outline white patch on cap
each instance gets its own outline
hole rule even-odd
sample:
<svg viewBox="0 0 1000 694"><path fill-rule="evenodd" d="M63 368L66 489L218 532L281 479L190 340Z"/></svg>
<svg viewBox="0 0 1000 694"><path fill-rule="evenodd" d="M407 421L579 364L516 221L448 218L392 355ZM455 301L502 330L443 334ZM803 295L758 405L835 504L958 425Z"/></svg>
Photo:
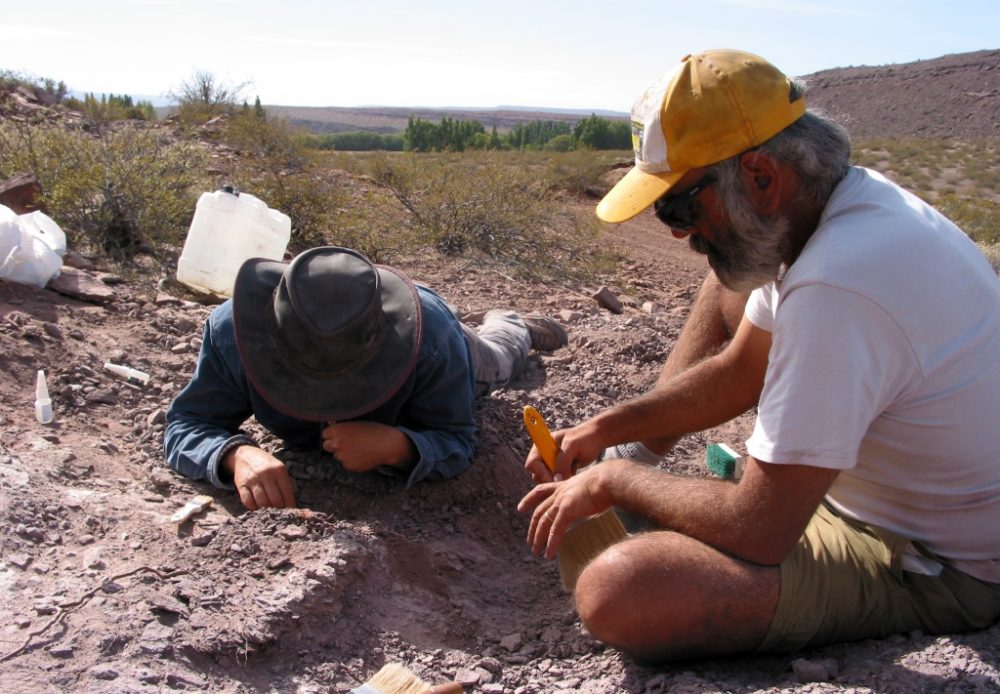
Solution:
<svg viewBox="0 0 1000 694"><path fill-rule="evenodd" d="M646 173L662 173L671 171L668 162L667 144L663 134L661 118L664 101L669 87L674 81L678 72L684 65L683 63L672 71L662 76L652 83L636 101L631 110L632 129L637 168ZM635 135L638 129L638 141Z"/></svg>

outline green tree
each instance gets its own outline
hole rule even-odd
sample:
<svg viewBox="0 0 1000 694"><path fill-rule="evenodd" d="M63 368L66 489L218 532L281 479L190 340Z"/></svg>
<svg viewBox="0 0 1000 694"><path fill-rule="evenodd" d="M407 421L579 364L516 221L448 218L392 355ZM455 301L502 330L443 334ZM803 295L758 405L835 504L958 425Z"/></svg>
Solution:
<svg viewBox="0 0 1000 694"><path fill-rule="evenodd" d="M541 150L551 139L560 135L571 135L571 129L568 123L556 121L539 121L527 123L519 123L507 133L507 142L511 148L522 150Z"/></svg>
<svg viewBox="0 0 1000 694"><path fill-rule="evenodd" d="M593 115L577 123L573 130L573 134L576 141L585 147L596 150L615 149L629 149L631 145L631 133L629 123L622 121L613 121Z"/></svg>
<svg viewBox="0 0 1000 694"><path fill-rule="evenodd" d="M564 152L571 152L575 147L575 142L571 134L565 133L554 137L544 144L543 149L547 151Z"/></svg>
<svg viewBox="0 0 1000 694"><path fill-rule="evenodd" d="M404 150L414 152L448 151L459 152L482 145L481 134L485 136L485 128L480 122L473 120L455 120L445 116L437 125L410 115L404 135Z"/></svg>

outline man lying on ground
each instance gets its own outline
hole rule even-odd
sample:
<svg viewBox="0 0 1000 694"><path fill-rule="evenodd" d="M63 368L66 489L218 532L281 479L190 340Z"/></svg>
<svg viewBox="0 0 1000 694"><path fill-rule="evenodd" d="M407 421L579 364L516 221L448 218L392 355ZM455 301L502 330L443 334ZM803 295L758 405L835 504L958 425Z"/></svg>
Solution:
<svg viewBox="0 0 1000 694"><path fill-rule="evenodd" d="M290 445L321 447L347 470L359 472L377 469L408 475L408 483L454 477L468 466L476 445L473 399L522 374L530 349L550 351L567 345L567 333L551 318L497 310L487 313L479 329L466 327L434 290L415 284L399 270L372 263L360 253L340 247L318 247L302 253L288 264L258 258L243 264L235 281L233 298L216 308L209 317L195 373L168 410L164 444L165 456L172 469L194 479L206 479L219 488L235 489L248 509L295 506L293 485L284 465L239 428L252 415L266 429Z"/></svg>

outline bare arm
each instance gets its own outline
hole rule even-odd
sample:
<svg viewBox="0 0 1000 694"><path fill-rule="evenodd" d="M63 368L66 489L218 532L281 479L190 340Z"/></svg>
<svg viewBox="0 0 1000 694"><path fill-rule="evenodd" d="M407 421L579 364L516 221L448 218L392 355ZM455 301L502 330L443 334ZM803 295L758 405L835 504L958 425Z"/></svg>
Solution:
<svg viewBox="0 0 1000 694"><path fill-rule="evenodd" d="M760 564L778 564L793 548L813 513L839 471L800 465L775 465L750 459L738 484L721 480L679 477L661 470L625 461L608 461L588 469L566 481L538 485L519 503L519 511L533 510L528 540L535 552L551 558L555 556L567 528L577 519L617 506L649 518L660 527L677 531L742 559Z"/></svg>
<svg viewBox="0 0 1000 694"><path fill-rule="evenodd" d="M558 472L566 478L578 467L592 462L607 446L628 441L677 437L724 423L746 411L757 403L762 389L771 342L771 334L755 326L744 318L741 322L733 339L722 352L701 362L641 396L611 408L573 428L554 432L561 451L556 463ZM534 447L529 454L525 465L536 481L548 481L552 479Z"/></svg>

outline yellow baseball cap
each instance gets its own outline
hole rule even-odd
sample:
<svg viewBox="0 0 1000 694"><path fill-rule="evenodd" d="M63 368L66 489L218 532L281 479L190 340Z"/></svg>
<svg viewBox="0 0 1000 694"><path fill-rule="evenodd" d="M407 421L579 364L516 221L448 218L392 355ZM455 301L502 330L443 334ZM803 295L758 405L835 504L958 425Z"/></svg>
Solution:
<svg viewBox="0 0 1000 694"><path fill-rule="evenodd" d="M792 81L771 64L758 56L737 50L719 49L685 56L677 67L654 82L636 101L631 110L632 138L636 164L601 201L596 210L598 217L607 222L622 222L636 215L666 193L688 170L713 164L758 146L794 122L806 112L805 98L792 89Z"/></svg>

